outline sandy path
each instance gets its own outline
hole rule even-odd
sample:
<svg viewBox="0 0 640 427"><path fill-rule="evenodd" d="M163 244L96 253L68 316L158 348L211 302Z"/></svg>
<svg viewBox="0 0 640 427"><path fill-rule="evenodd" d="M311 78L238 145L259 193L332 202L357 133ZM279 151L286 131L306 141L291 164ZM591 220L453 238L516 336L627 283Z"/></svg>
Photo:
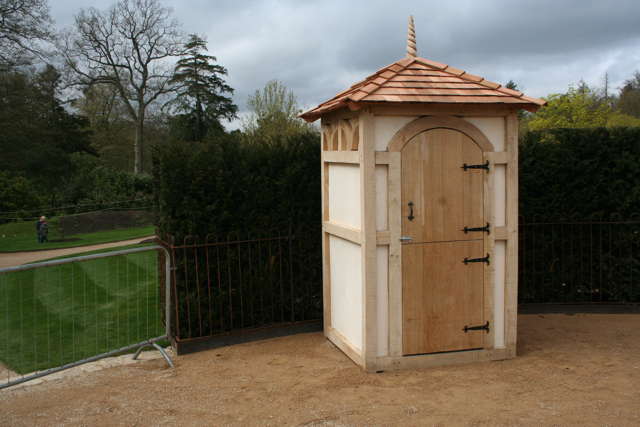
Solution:
<svg viewBox="0 0 640 427"><path fill-rule="evenodd" d="M361 425L538 425L623 426L640 424L640 315L569 315L546 314L519 316L519 357L513 360L407 371L367 374L357 367L318 333L306 334L232 346L178 357L176 370L168 369L161 359L89 373L81 376L0 392L0 425L24 426L41 425L286 425L318 426Z"/></svg>
<svg viewBox="0 0 640 427"><path fill-rule="evenodd" d="M0 253L0 268L4 268L51 258L101 249L136 244L144 240L152 238L153 236L146 237L107 243L69 248L56 249L41 251L30 251L24 252Z"/></svg>
<svg viewBox="0 0 640 427"><path fill-rule="evenodd" d="M18 377L18 374L13 371L8 369L6 366L1 363L0 364L0 384L7 382L12 379Z"/></svg>

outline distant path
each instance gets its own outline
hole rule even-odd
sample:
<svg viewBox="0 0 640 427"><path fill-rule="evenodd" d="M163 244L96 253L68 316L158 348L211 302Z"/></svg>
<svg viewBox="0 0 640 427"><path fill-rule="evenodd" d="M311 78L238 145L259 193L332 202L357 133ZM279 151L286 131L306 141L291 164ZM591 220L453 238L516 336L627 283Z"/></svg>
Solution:
<svg viewBox="0 0 640 427"><path fill-rule="evenodd" d="M110 248L121 246L133 245L156 236L150 236L127 240L107 243L69 248L46 250L5 253L0 253L0 268L10 267L45 259L85 252L101 249Z"/></svg>

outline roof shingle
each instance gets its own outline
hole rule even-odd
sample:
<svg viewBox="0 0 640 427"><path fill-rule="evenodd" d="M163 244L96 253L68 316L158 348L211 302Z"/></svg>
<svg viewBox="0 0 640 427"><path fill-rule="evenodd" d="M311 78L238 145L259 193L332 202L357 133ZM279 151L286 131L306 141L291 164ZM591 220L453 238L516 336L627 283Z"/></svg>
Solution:
<svg viewBox="0 0 640 427"><path fill-rule="evenodd" d="M362 81L332 98L299 116L308 121L314 121L324 113L346 107L351 103L369 102L384 103L463 103L486 104L516 104L528 109L534 109L546 104L544 100L528 97L521 92L509 89L498 84L456 68L420 57L406 57L379 70Z"/></svg>

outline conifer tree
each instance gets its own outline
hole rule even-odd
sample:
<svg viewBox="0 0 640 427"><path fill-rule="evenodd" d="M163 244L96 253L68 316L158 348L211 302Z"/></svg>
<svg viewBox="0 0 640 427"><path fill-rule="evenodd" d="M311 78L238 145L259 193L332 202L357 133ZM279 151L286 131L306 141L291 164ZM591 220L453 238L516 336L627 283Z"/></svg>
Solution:
<svg viewBox="0 0 640 427"><path fill-rule="evenodd" d="M233 89L225 82L224 78L227 74L226 68L216 63L216 57L206 54L208 43L195 34L191 34L185 46L185 52L182 57L177 63L170 84L176 88L176 96L169 104L176 110L182 113L173 119L173 127L177 128L183 139L192 140L202 140L210 130L222 130L221 119L231 120L236 117L237 109L231 98L224 94L233 94Z"/></svg>

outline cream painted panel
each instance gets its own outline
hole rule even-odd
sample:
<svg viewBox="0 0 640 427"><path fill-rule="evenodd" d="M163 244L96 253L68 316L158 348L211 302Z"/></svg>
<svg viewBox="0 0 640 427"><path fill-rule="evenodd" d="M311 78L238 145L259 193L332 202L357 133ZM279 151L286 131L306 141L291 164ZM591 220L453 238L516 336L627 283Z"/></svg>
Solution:
<svg viewBox="0 0 640 427"><path fill-rule="evenodd" d="M344 164L329 164L329 220L333 222L357 229L361 229L361 207L360 184L360 174L358 165Z"/></svg>
<svg viewBox="0 0 640 427"><path fill-rule="evenodd" d="M464 119L476 126L481 131L482 131L493 145L496 152L504 151L505 143L505 123L503 117L469 117Z"/></svg>
<svg viewBox="0 0 640 427"><path fill-rule="evenodd" d="M377 254L377 356L388 356L388 329L389 325L388 302L388 266L389 246L377 246L376 256Z"/></svg>
<svg viewBox="0 0 640 427"><path fill-rule="evenodd" d="M494 170L494 209L495 227L506 226L506 165L495 165Z"/></svg>
<svg viewBox="0 0 640 427"><path fill-rule="evenodd" d="M494 333L494 344L495 348L505 348L505 328L504 324L505 304L505 290L506 246L506 241L496 241L492 258L492 262L494 265L494 290L493 294L494 300L494 323L493 327Z"/></svg>
<svg viewBox="0 0 640 427"><path fill-rule="evenodd" d="M410 122L418 117L412 116L376 116L374 122L375 148L376 151L387 151L388 144L397 131Z"/></svg>
<svg viewBox="0 0 640 427"><path fill-rule="evenodd" d="M331 326L346 338L351 346L361 352L363 347L362 342L362 306L363 286L361 265L362 261L360 245L355 244L335 236L329 236L330 251L331 301Z"/></svg>
<svg viewBox="0 0 640 427"><path fill-rule="evenodd" d="M387 165L377 165L375 173L376 181L376 229L379 231L383 231L388 229L388 190L387 185L388 169Z"/></svg>

